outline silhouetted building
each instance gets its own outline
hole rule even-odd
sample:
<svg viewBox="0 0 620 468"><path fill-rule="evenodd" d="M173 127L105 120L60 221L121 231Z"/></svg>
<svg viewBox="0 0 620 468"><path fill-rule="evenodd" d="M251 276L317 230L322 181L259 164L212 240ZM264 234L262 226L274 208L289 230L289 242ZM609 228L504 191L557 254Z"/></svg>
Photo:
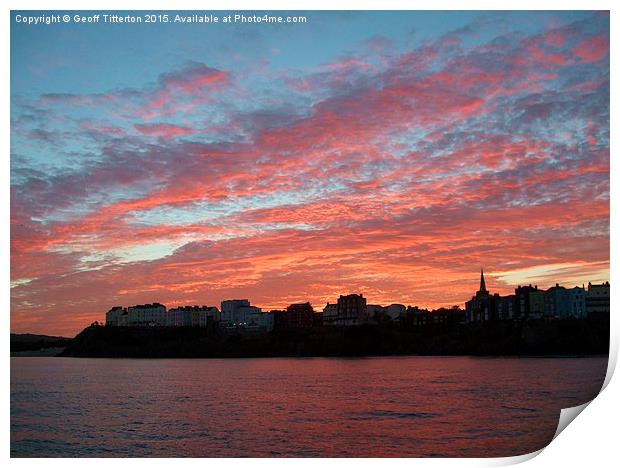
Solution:
<svg viewBox="0 0 620 468"><path fill-rule="evenodd" d="M406 307L402 304L392 304L388 306L385 309L386 314L393 320L397 320L401 318L405 313L406 311Z"/></svg>
<svg viewBox="0 0 620 468"><path fill-rule="evenodd" d="M610 285L608 281L601 284L596 284L588 283L588 286L586 294L586 305L587 315L594 318L609 319L610 309Z"/></svg>
<svg viewBox="0 0 620 468"><path fill-rule="evenodd" d="M279 330L284 328L283 324L284 320L283 317L286 312L286 310L277 309L273 309L269 311L269 316L270 314L273 318L273 322L274 324L273 329L275 330Z"/></svg>
<svg viewBox="0 0 620 468"><path fill-rule="evenodd" d="M497 316L497 320L512 320L515 315L515 295L510 295L506 296L501 296L496 300Z"/></svg>
<svg viewBox="0 0 620 468"><path fill-rule="evenodd" d="M313 326L316 327L322 327L323 325L323 313L321 312L317 312L315 311L313 315Z"/></svg>
<svg viewBox="0 0 620 468"><path fill-rule="evenodd" d="M567 290L568 294L568 317L573 318L579 319L583 319L587 317L586 300L586 292L584 288L576 286Z"/></svg>
<svg viewBox="0 0 620 468"><path fill-rule="evenodd" d="M274 319L274 315L270 313L263 313L260 308L256 307L251 307L251 309L247 311L243 328L250 330L253 330L261 332L269 332L273 330L275 321Z"/></svg>
<svg viewBox="0 0 620 468"><path fill-rule="evenodd" d="M366 314L368 320L379 323L399 320L405 315L407 308L401 304L392 304L388 306L385 306L373 304L368 304L366 307Z"/></svg>
<svg viewBox="0 0 620 468"><path fill-rule="evenodd" d="M562 319L573 318L580 319L586 317L586 293L583 288L577 287L570 289L563 287L557 284L544 292L544 316L547 318Z"/></svg>
<svg viewBox="0 0 620 468"><path fill-rule="evenodd" d="M424 310L419 310L415 312L407 312L406 318L403 323L408 327L415 327L426 326L432 324L433 320L430 311Z"/></svg>
<svg viewBox="0 0 620 468"><path fill-rule="evenodd" d="M277 314L277 320L274 326L278 329L295 329L312 328L314 325L314 310L310 303L293 304L289 305L285 312Z"/></svg>
<svg viewBox="0 0 620 468"><path fill-rule="evenodd" d="M479 290L476 293L465 305L466 311L466 322L481 322L497 320L497 305L499 301L499 294L491 295L487 290L484 275L482 269L481 269Z"/></svg>
<svg viewBox="0 0 620 468"><path fill-rule="evenodd" d="M544 299L544 316L547 318L563 318L568 315L567 298L567 292L566 288L556 283L556 285L550 288L545 292Z"/></svg>
<svg viewBox="0 0 620 468"><path fill-rule="evenodd" d="M406 316L412 314L423 312L429 312L429 310L425 309L421 309L417 306L408 306L405 314Z"/></svg>
<svg viewBox="0 0 620 468"><path fill-rule="evenodd" d="M337 308L337 304L333 304L327 303L323 310L323 315L322 319L323 323L323 326L332 326L336 325L336 323L338 316Z"/></svg>
<svg viewBox="0 0 620 468"><path fill-rule="evenodd" d="M442 308L432 311L416 308L409 308L403 318L402 317L403 323L406 327L422 327L433 326L442 327L452 325L459 325L465 321L465 312L457 306L450 308Z"/></svg>
<svg viewBox="0 0 620 468"><path fill-rule="evenodd" d="M517 286L514 295L502 296L495 294L491 295L487 290L483 271L481 269L480 286L475 296L466 302L466 322L482 322L500 320L563 319L583 319L587 317L587 293L583 287L566 288L557 284L546 291L539 289L537 285ZM604 298L605 283L600 290L599 296ZM609 299L607 298L607 311L609 310ZM609 293L609 286L607 282L607 297ZM600 303L605 303L603 299Z"/></svg>
<svg viewBox="0 0 620 468"><path fill-rule="evenodd" d="M387 313L384 306L373 304L367 304L366 311L368 319L376 322L380 322L387 317Z"/></svg>
<svg viewBox="0 0 620 468"><path fill-rule="evenodd" d="M340 296L337 302L337 316L335 324L339 326L346 326L359 325L367 322L366 299L360 294L350 294L345 296Z"/></svg>
<svg viewBox="0 0 620 468"><path fill-rule="evenodd" d="M521 319L542 318L544 314L545 303L544 298L544 292L538 289L537 285L533 287L531 284L526 286L518 286L515 290L515 318Z"/></svg>
<svg viewBox="0 0 620 468"><path fill-rule="evenodd" d="M127 326L127 309L120 306L116 306L107 311L105 315L105 324L110 327L118 327Z"/></svg>

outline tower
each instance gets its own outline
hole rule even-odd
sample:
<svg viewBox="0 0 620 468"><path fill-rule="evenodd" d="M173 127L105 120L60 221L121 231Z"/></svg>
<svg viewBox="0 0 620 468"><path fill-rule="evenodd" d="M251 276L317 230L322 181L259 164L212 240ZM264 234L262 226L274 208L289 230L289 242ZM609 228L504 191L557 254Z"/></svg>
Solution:
<svg viewBox="0 0 620 468"><path fill-rule="evenodd" d="M479 292L482 293L487 293L487 291L484 277L483 270L481 267L480 283Z"/></svg>

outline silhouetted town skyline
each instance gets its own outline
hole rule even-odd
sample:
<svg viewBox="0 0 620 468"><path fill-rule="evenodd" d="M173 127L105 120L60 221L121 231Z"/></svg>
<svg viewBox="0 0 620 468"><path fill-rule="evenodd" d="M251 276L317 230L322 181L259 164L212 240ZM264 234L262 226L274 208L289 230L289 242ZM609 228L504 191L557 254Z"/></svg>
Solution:
<svg viewBox="0 0 620 468"><path fill-rule="evenodd" d="M151 326L168 327L207 327L215 324L223 328L242 330L269 332L275 329L302 329L320 326L333 327L343 327L392 322L406 323L412 327L433 324L534 320L585 319L592 316L604 316L609 314L609 282L567 288L556 284L546 290L539 289L537 285L518 285L513 294L503 296L487 290L484 273L481 268L479 288L463 308L458 305L430 310L414 306L395 303L389 305L369 304L363 293L352 293L339 296L335 302L328 302L319 312L308 302L290 304L286 309L273 309L265 312L259 307L252 305L249 299L228 299L221 302L220 307L203 305L187 305L170 308L161 303L141 304L127 307L115 306L106 313L106 326L135 327Z"/></svg>

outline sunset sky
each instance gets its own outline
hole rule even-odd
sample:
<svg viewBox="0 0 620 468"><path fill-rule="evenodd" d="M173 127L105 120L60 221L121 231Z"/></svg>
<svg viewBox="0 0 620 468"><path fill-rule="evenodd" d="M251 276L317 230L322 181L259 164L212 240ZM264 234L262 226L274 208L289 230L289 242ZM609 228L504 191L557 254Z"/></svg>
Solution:
<svg viewBox="0 0 620 468"><path fill-rule="evenodd" d="M11 25L11 331L73 335L94 320L103 320L109 307L157 301L170 306L192 304L218 305L222 299L247 298L267 310L309 300L318 310L341 294L359 292L376 304L400 303L428 307L462 304L477 290L480 267L484 267L490 292L507 293L525 282L547 287L558 282L567 286L609 280L609 16L593 12L331 12L309 12L307 24L185 24Z"/></svg>

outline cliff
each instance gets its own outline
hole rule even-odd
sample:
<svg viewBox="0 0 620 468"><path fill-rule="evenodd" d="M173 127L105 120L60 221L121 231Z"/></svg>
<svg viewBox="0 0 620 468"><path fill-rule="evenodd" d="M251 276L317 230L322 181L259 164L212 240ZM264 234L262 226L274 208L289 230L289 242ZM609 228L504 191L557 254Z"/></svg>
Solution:
<svg viewBox="0 0 620 468"><path fill-rule="evenodd" d="M78 357L188 358L219 357L334 356L406 355L568 355L607 354L609 346L609 323L590 321L505 322L437 327L430 326L406 329L395 325L369 326L342 328L320 327L304 330L275 331L268 334L254 334L224 331L216 326L209 328L172 328L158 327L140 328L89 326L75 337L60 355Z"/></svg>
<svg viewBox="0 0 620 468"><path fill-rule="evenodd" d="M72 339L58 336L53 336L30 334L12 334L10 336L10 350L11 356L52 356L57 354L65 348Z"/></svg>

